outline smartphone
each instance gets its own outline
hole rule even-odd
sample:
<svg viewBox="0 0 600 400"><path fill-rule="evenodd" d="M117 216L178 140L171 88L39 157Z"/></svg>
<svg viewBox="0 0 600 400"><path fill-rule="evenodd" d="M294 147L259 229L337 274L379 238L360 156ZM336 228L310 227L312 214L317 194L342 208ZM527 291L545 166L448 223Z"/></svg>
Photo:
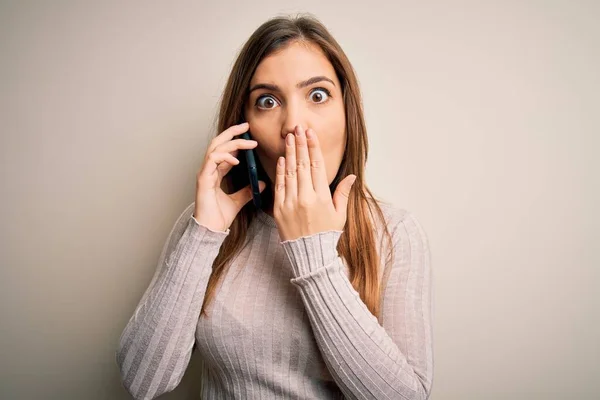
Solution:
<svg viewBox="0 0 600 400"><path fill-rule="evenodd" d="M253 202L256 207L260 209L261 207L261 194L259 189L258 170L257 172L256 155L254 149L240 149L245 153L248 175L252 191L253 198ZM242 138L248 140L252 140L249 130L241 135ZM242 120L240 123L246 122Z"/></svg>

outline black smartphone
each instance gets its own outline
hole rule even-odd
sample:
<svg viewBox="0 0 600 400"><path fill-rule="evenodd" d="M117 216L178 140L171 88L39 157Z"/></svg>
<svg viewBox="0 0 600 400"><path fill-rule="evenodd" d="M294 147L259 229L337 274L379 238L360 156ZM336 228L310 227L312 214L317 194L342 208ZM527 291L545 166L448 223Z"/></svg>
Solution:
<svg viewBox="0 0 600 400"><path fill-rule="evenodd" d="M241 149L245 153L248 175L252 191L253 198L253 202L256 207L260 209L261 207L261 194L259 189L258 170L257 172L256 155L253 149ZM242 138L248 140L252 140L249 130L241 135ZM243 119L240 123L246 122Z"/></svg>

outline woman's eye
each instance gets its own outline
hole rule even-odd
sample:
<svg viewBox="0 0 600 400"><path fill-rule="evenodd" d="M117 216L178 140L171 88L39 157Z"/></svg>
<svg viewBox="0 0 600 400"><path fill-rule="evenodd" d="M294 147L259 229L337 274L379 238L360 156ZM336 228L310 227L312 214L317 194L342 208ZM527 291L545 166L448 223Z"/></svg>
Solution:
<svg viewBox="0 0 600 400"><path fill-rule="evenodd" d="M330 97L330 93L327 89L323 88L318 88L311 92L309 96L314 102L318 103L322 103L326 102L329 98Z"/></svg>
<svg viewBox="0 0 600 400"><path fill-rule="evenodd" d="M263 96L259 98L258 98L256 102L256 105L260 108L265 109L269 109L274 108L277 104L276 100L273 97L269 96Z"/></svg>

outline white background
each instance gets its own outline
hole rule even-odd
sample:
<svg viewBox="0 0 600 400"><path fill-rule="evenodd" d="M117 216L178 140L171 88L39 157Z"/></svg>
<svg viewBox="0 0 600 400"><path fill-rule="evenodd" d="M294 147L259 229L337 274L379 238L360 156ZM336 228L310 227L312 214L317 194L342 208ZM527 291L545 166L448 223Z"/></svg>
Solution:
<svg viewBox="0 0 600 400"><path fill-rule="evenodd" d="M0 4L0 196L0 399L126 399L115 360L118 338L153 275L160 252L175 219L194 199L195 177L213 132L218 99L238 50L254 30L271 16L308 11L322 20L343 47L357 71L363 93L370 144L367 182L377 195L415 213L430 238L434 284L434 400L475 399L590 399L598 397L600 317L598 291L600 259L598 251L600 162L594 156L600 148L600 3L595 1L349 1L161 1L12 1ZM164 399L198 399L197 353L179 387Z"/></svg>

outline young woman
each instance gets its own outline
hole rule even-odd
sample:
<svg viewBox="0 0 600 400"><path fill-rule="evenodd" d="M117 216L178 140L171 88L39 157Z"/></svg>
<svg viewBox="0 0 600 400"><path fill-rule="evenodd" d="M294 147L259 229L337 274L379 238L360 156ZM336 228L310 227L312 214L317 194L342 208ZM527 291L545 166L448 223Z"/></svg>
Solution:
<svg viewBox="0 0 600 400"><path fill-rule="evenodd" d="M165 244L154 277L121 335L117 358L124 386L137 399L152 399L175 388L181 380L194 350L201 354L201 399L428 399L433 377L432 317L433 303L430 255L427 237L413 213L375 199L363 180L368 144L358 83L347 56L323 25L311 15L291 18L277 17L266 22L254 32L237 57L222 97L217 135L211 142L197 177L196 199L178 218ZM254 206L246 167L240 150L255 149L260 173L262 209ZM248 130L254 140L235 138Z"/></svg>

